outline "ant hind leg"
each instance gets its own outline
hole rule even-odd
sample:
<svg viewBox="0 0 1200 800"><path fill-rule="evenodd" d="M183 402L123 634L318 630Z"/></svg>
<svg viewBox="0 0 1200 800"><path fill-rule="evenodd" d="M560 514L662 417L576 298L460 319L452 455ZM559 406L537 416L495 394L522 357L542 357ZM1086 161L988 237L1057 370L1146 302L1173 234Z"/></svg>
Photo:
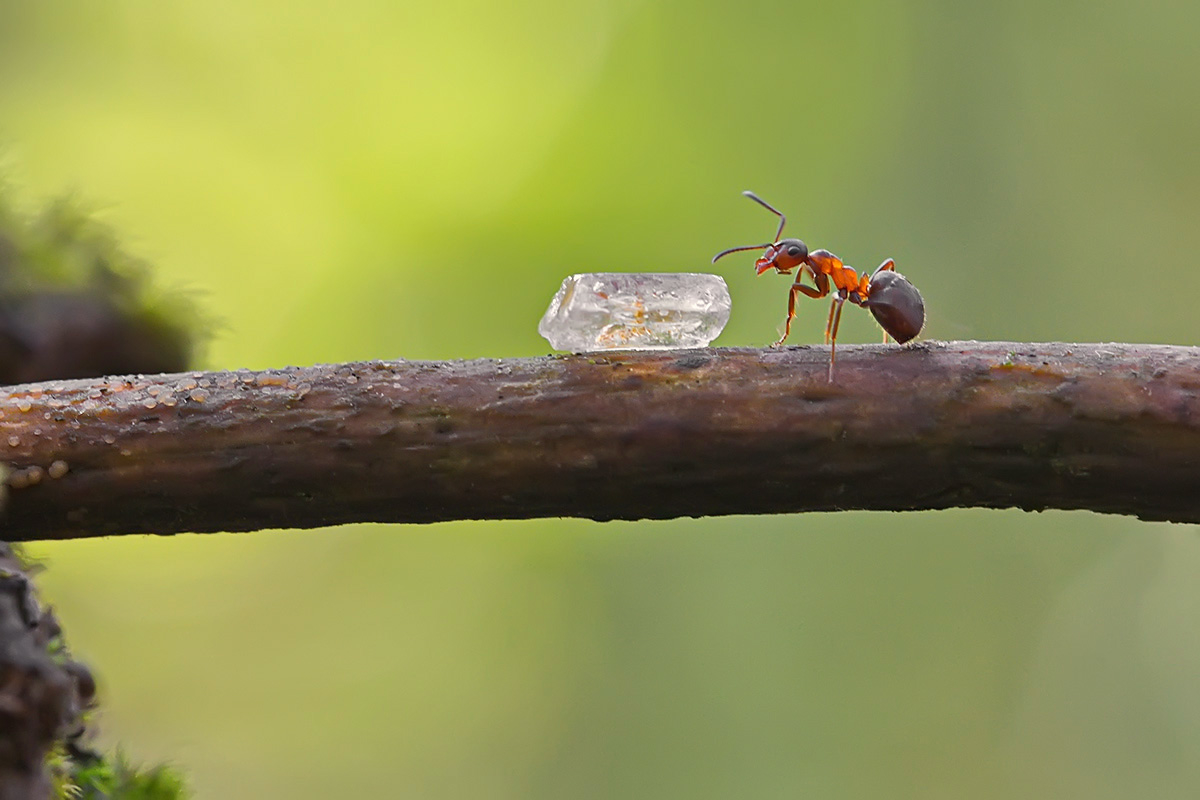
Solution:
<svg viewBox="0 0 1200 800"><path fill-rule="evenodd" d="M881 272L886 271L895 271L895 264L893 259L889 258L880 264L880 265L871 275L872 278Z"/></svg>
<svg viewBox="0 0 1200 800"><path fill-rule="evenodd" d="M893 259L889 258L880 264L880 266L872 273L871 277L872 279L881 272L886 271L895 271L895 264ZM890 340L889 335L886 330L883 333L883 344L888 344Z"/></svg>

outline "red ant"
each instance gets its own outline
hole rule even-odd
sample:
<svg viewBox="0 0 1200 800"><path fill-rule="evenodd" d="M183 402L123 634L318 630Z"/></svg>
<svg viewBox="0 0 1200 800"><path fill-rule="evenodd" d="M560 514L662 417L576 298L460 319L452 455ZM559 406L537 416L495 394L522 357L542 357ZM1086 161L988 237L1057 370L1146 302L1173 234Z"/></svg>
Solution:
<svg viewBox="0 0 1200 800"><path fill-rule="evenodd" d="M713 262L731 253L766 248L754 264L759 275L773 268L780 274L790 274L797 266L800 270L791 288L784 334L773 346L781 346L787 338L794 315L797 292L812 298L823 298L836 288L825 329L825 342L831 345L829 372L829 381L833 380L836 340L843 304L847 300L858 306L868 308L884 331L885 344L889 334L901 345L920 334L924 321L924 303L919 291L895 269L894 261L889 257L870 275L859 275L836 256L824 249L809 252L806 244L798 239L780 239L787 219L782 213L749 190L744 195L779 216L780 222L773 242L727 249L714 256ZM815 287L802 284L801 280L806 273L812 277Z"/></svg>

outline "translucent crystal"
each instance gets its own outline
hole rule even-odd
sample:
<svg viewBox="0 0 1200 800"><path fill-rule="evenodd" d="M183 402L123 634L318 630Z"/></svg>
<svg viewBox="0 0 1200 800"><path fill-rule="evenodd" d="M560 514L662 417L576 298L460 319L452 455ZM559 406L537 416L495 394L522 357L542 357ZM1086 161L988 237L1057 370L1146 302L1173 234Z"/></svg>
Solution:
<svg viewBox="0 0 1200 800"><path fill-rule="evenodd" d="M725 281L717 275L688 273L588 273L572 275L565 279L538 326L538 331L555 349L576 352L615 349L649 350L704 347L719 335L729 318L731 302Z"/></svg>

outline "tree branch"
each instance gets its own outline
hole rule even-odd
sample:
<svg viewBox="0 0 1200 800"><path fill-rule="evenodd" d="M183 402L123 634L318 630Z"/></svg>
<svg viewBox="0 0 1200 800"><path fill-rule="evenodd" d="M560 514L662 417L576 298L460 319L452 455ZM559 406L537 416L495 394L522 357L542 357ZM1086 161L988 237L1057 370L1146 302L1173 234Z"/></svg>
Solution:
<svg viewBox="0 0 1200 800"><path fill-rule="evenodd" d="M1088 509L1160 520L1200 522L1200 347L927 342L910 347L864 346L840 348L835 383L826 382L827 348L715 349L453 362L376 362L278 370L178 374L34 384L0 388L0 452L13 468L3 539L30 540L147 532L165 533L317 526L363 521L424 522L455 519L575 516L604 520L847 509L939 509L959 506Z"/></svg>

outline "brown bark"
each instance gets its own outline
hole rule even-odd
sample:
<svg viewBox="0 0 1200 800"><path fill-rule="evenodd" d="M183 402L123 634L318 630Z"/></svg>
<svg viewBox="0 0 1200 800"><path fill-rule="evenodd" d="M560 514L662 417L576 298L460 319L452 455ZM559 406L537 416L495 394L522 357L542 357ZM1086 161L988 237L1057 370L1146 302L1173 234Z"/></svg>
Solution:
<svg viewBox="0 0 1200 800"><path fill-rule="evenodd" d="M28 540L145 532L161 533L317 526L364 521L417 522L473 518L586 517L603 520L846 509L938 509L958 506L1085 509L1163 520L1200 522L1200 349L1164 346L927 342L904 348L878 345L840 348L835 383L826 382L827 348L724 349L448 362L376 362L254 372L195 373L33 384L0 388L0 451L14 468L2 538Z"/></svg>
<svg viewBox="0 0 1200 800"><path fill-rule="evenodd" d="M95 695L95 683L89 670L83 664L70 660L59 625L52 611L40 606L26 568L7 545L0 542L0 800L48 800L52 795L52 781L47 769L47 754L58 742L67 752L85 759L96 757L82 748L81 739L85 735L81 715Z"/></svg>

